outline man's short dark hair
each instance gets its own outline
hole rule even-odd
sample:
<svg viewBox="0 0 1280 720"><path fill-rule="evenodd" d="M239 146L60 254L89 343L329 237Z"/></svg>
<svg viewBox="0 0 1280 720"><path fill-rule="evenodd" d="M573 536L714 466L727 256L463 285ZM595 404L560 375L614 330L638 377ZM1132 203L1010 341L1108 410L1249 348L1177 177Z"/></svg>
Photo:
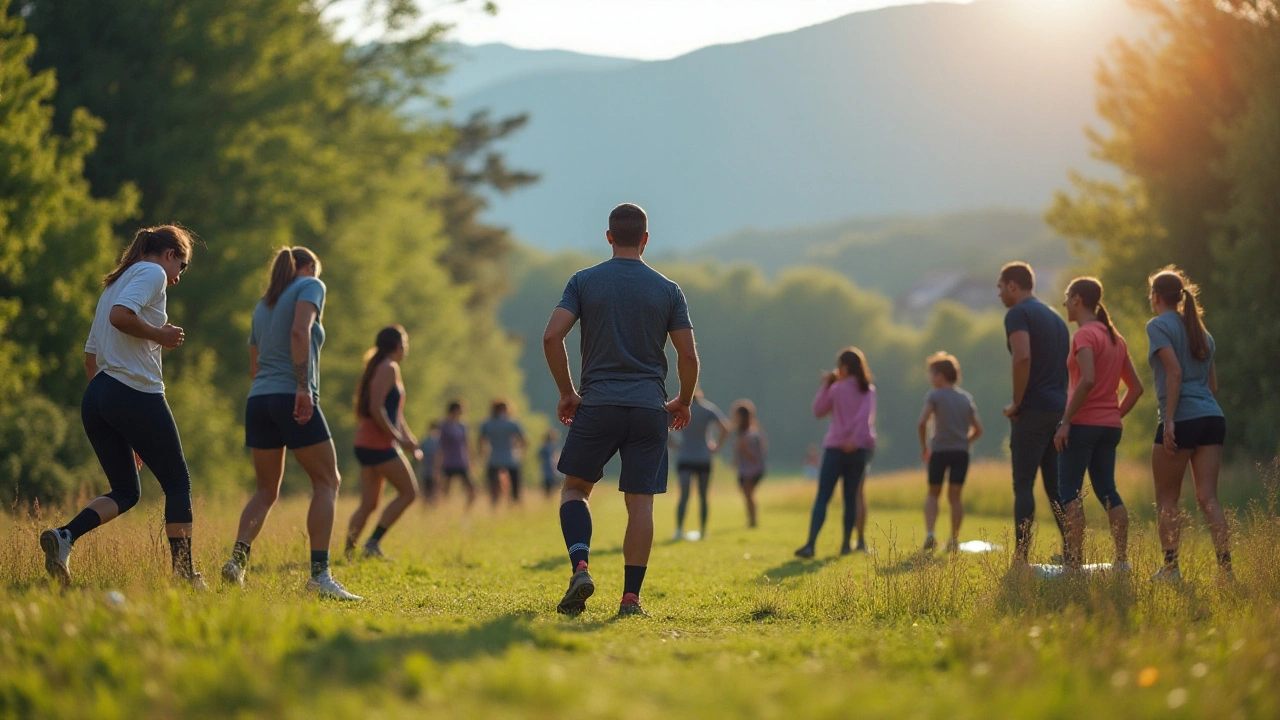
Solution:
<svg viewBox="0 0 1280 720"><path fill-rule="evenodd" d="M1012 262L1003 266L1000 272L1000 281L1006 284L1012 283L1017 285L1024 290L1030 291L1034 290L1035 280L1033 271L1030 265L1024 262Z"/></svg>
<svg viewBox="0 0 1280 720"><path fill-rule="evenodd" d="M647 228L647 216L644 210L636 204L624 203L615 207L611 212L609 218L609 231L615 245L633 248L639 246L644 238Z"/></svg>

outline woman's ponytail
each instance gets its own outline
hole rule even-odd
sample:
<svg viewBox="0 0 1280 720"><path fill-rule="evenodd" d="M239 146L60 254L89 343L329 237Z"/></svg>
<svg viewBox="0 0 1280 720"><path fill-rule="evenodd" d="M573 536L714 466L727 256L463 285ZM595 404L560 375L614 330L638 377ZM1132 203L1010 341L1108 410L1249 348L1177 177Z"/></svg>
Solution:
<svg viewBox="0 0 1280 720"><path fill-rule="evenodd" d="M314 264L318 276L320 267L318 258L308 248L300 247L284 247L277 252L272 263L268 287L262 298L268 308L274 308L285 291L296 278L299 271Z"/></svg>
<svg viewBox="0 0 1280 720"><path fill-rule="evenodd" d="M1208 361L1211 355L1208 340L1208 333L1202 318L1202 310L1198 303L1199 288L1188 279L1183 272L1171 264L1150 276L1149 283L1152 294L1160 299L1165 307L1177 310L1181 304L1180 313L1188 339L1189 350L1192 357L1201 361Z"/></svg>
<svg viewBox="0 0 1280 720"><path fill-rule="evenodd" d="M131 267L145 257L171 250L181 253L185 258L190 258L194 241L189 232L178 225L163 225L138 230L130 244L123 253L115 269L102 279L103 286L111 286Z"/></svg>
<svg viewBox="0 0 1280 720"><path fill-rule="evenodd" d="M1183 287L1183 299L1182 318L1188 337L1190 354L1198 360L1205 361L1209 359L1210 353L1207 337L1207 331L1204 325L1196 298L1196 294L1191 287Z"/></svg>
<svg viewBox="0 0 1280 720"><path fill-rule="evenodd" d="M385 327L380 330L375 339L375 347L366 352L364 360L364 369L354 399L357 417L362 418L373 417L369 406L370 392L370 384L376 370L381 363L404 344L406 333L405 329L399 325Z"/></svg>
<svg viewBox="0 0 1280 720"><path fill-rule="evenodd" d="M1114 325L1104 304L1099 302L1096 312L1096 319L1105 326L1113 343L1117 341L1117 334Z"/></svg>

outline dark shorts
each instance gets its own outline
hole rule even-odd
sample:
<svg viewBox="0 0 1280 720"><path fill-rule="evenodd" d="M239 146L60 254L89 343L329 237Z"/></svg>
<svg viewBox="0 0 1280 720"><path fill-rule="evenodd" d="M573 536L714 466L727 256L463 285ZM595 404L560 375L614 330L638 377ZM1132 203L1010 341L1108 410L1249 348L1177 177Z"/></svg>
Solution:
<svg viewBox="0 0 1280 720"><path fill-rule="evenodd" d="M294 394L268 394L249 397L246 405L245 420L245 445L254 449L275 449L286 447L292 450L307 447L330 440L331 434L319 405L315 406L311 420L305 425L299 425L293 416L295 398Z"/></svg>
<svg viewBox="0 0 1280 720"><path fill-rule="evenodd" d="M746 487L744 486L749 483L758 484L763 478L764 472L747 475L739 474L738 479L738 483L740 487Z"/></svg>
<svg viewBox="0 0 1280 720"><path fill-rule="evenodd" d="M1198 447L1207 446L1223 445L1226 437L1226 425L1225 418L1221 416L1209 416L1181 421L1175 421L1175 440L1179 450L1192 450ZM1157 427L1154 445L1164 445L1164 426L1161 422Z"/></svg>
<svg viewBox="0 0 1280 720"><path fill-rule="evenodd" d="M711 471L711 462L701 462L679 461L677 467L677 473L689 473L697 475L710 475Z"/></svg>
<svg viewBox="0 0 1280 720"><path fill-rule="evenodd" d="M949 482L953 485L964 485L970 461L970 455L968 451L936 451L931 453L928 465L927 476L929 485L934 486L942 485L949 475Z"/></svg>
<svg viewBox="0 0 1280 720"><path fill-rule="evenodd" d="M364 448L356 446L353 451L360 466L371 467L395 460L401 457L397 448L381 449Z"/></svg>
<svg viewBox="0 0 1280 720"><path fill-rule="evenodd" d="M668 469L668 413L664 410L615 406L590 406L579 408L570 427L558 466L562 474L594 483L602 478L605 465L617 454L621 455L620 491L633 494L651 495L666 493Z"/></svg>

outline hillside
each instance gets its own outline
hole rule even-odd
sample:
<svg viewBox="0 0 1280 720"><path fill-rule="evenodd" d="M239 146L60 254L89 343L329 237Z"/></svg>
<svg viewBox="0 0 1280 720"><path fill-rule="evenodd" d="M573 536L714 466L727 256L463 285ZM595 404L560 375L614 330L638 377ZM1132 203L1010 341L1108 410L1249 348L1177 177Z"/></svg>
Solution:
<svg viewBox="0 0 1280 720"><path fill-rule="evenodd" d="M1133 35L1139 23L1122 0L981 0L970 5L928 4L857 13L824 24L748 42L707 48L669 61L642 63L603 72L546 73L502 82L458 99L458 109L491 108L498 113L531 112L531 125L504 148L514 166L535 169L543 175L539 185L496 201L490 216L535 246L547 248L589 247L602 232L605 210L623 199L643 203L652 213L655 238L682 249L746 228L775 228L826 223L853 216L917 215L989 207L1042 209L1072 166L1098 171L1088 158L1083 128L1095 120L1093 77L1098 58L1116 35Z"/></svg>
<svg viewBox="0 0 1280 720"><path fill-rule="evenodd" d="M604 57L559 50L529 50L498 43L472 46L452 42L444 54L444 59L452 66L450 71L443 79L439 92L446 97L457 98L483 91L495 85L515 81L522 81L539 74L552 73L568 74L584 72L603 72L635 66L639 61L625 58Z"/></svg>

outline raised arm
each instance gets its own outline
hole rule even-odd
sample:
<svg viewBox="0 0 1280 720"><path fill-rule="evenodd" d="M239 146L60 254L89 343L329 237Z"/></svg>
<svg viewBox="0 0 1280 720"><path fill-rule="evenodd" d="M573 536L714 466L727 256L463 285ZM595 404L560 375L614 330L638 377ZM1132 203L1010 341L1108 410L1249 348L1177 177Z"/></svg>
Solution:
<svg viewBox="0 0 1280 720"><path fill-rule="evenodd" d="M679 396L667 404L667 409L671 416L671 429L681 430L688 425L690 418L690 410L699 375L700 363L697 353L694 335L691 327L672 331L668 334L677 354L677 368L680 385Z"/></svg>
<svg viewBox="0 0 1280 720"><path fill-rule="evenodd" d="M314 411L314 399L311 395L309 371L310 365L310 340L312 327L316 321L319 311L319 307L309 301L300 301L296 303L290 341L291 357L296 381L294 419L301 425L305 425L310 421Z"/></svg>
<svg viewBox="0 0 1280 720"><path fill-rule="evenodd" d="M560 399L557 410L558 419L565 425L571 424L582 401L573 383L565 340L577 320L577 316L565 308L557 307L551 315L543 336L543 349L548 367L560 393Z"/></svg>
<svg viewBox="0 0 1280 720"><path fill-rule="evenodd" d="M834 404L831 395L831 389L835 381L834 373L824 372L822 376L822 383L816 395L812 405L812 411L816 419L825 417L832 412Z"/></svg>
<svg viewBox="0 0 1280 720"><path fill-rule="evenodd" d="M1030 377L1031 361L1031 354L1030 333L1024 330L1013 331L1009 336L1009 342L1012 358L1013 395L1012 402L1005 410L1005 416L1012 418L1016 418L1022 404Z"/></svg>

